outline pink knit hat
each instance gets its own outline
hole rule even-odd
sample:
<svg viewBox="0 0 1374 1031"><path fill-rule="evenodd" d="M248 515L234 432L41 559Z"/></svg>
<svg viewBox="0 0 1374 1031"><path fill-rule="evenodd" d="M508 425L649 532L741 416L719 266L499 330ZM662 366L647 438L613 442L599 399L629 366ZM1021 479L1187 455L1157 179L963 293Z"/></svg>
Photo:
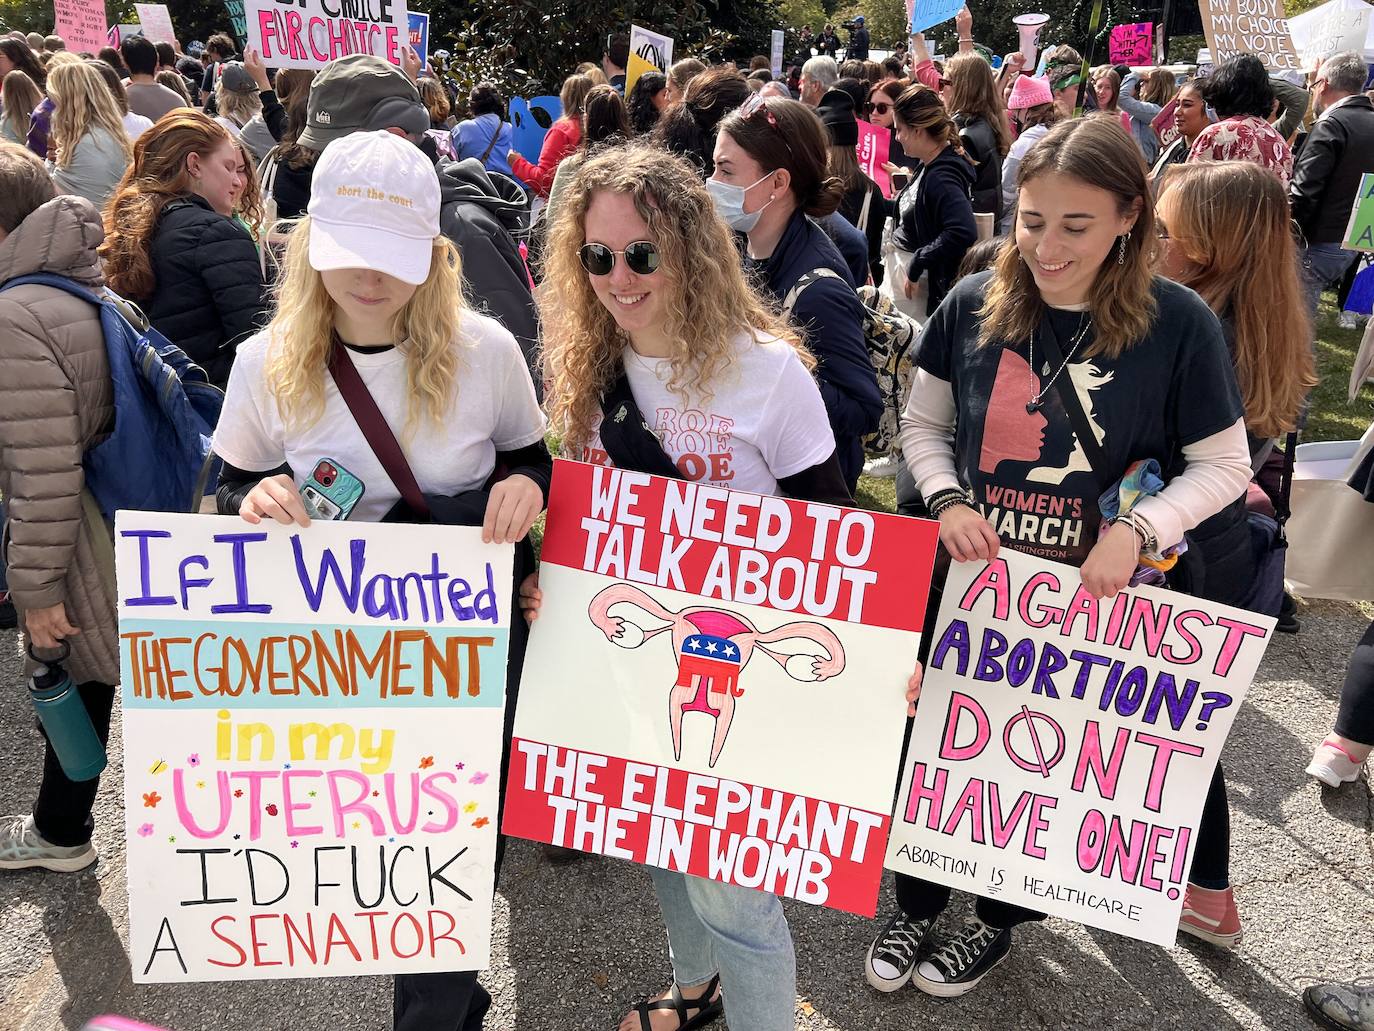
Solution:
<svg viewBox="0 0 1374 1031"><path fill-rule="evenodd" d="M1007 102L1008 110L1024 110L1043 104L1052 103L1053 97L1049 83L1043 78L1022 75L1016 79Z"/></svg>

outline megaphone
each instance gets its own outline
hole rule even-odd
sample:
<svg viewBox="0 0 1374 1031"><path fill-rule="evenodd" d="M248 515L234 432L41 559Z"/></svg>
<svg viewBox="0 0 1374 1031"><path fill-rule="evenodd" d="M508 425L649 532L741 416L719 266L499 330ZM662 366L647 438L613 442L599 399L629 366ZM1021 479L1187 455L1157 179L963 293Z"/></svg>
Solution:
<svg viewBox="0 0 1374 1031"><path fill-rule="evenodd" d="M1034 69L1037 53L1037 38L1040 28L1049 21L1049 15L1042 13L1031 13L1013 17L1013 24L1017 26L1019 34L1020 50L1025 59L1023 68L1029 70Z"/></svg>

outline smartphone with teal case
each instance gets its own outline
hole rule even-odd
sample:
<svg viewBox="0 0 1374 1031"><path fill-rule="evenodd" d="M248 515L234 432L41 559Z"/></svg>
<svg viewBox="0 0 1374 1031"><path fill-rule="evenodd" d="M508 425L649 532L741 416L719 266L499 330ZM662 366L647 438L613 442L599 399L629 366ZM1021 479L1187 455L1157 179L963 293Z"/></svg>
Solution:
<svg viewBox="0 0 1374 1031"><path fill-rule="evenodd" d="M312 519L333 520L346 520L364 493L364 484L356 477L335 460L326 458L319 461L300 491L308 514Z"/></svg>

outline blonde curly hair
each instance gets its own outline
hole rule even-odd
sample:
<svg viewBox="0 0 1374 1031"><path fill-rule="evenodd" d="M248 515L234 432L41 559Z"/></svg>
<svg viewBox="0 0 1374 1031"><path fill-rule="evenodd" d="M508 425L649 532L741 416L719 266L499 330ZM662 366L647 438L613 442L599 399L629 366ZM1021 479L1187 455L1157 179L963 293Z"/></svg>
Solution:
<svg viewBox="0 0 1374 1031"><path fill-rule="evenodd" d="M323 415L325 378L332 343L335 305L324 284L322 274L309 265L310 217L306 215L293 227L276 289L276 311L267 329L271 343L266 369L267 383L288 426L298 430L312 425ZM404 436L409 438L423 418L439 425L450 409L464 342L459 331L464 306L458 250L442 235L434 240L429 275L397 316L394 338L405 351L409 402Z"/></svg>
<svg viewBox="0 0 1374 1031"><path fill-rule="evenodd" d="M656 147L639 144L608 149L583 162L561 200L550 235L539 302L544 330L543 363L550 423L563 437L567 454L591 441L601 416L600 398L619 375L622 353L629 340L596 295L578 256L585 241L586 213L595 194L603 191L630 196L658 249L667 314L663 332L671 342L669 391L685 399L688 388L705 400L736 360L736 340L742 331L785 339L797 349L808 370L816 365L796 331L770 309L746 281L731 232L717 214L697 171L682 159Z"/></svg>

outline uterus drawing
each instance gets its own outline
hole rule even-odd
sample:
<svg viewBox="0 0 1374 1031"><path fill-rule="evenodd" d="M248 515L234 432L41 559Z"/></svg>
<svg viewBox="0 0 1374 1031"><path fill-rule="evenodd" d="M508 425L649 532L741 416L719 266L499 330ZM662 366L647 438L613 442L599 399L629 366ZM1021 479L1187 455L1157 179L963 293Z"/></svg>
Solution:
<svg viewBox="0 0 1374 1031"><path fill-rule="evenodd" d="M740 681L745 668L756 651L777 663L794 681L815 683L838 675L845 669L845 654L841 642L829 628L811 621L792 622L762 633L744 617L719 607L692 605L674 613L644 591L630 584L618 583L605 588L592 599L588 612L591 622L616 646L632 649L669 630L678 674L669 692L669 724L675 760L681 760L683 717L688 712L708 714L715 722L709 765L714 767L724 747L734 717L736 705L746 692ZM650 618L641 622L663 624L647 629L627 616L610 614L610 608L620 604L632 605ZM793 642L811 642L824 650L824 655L766 647Z"/></svg>

